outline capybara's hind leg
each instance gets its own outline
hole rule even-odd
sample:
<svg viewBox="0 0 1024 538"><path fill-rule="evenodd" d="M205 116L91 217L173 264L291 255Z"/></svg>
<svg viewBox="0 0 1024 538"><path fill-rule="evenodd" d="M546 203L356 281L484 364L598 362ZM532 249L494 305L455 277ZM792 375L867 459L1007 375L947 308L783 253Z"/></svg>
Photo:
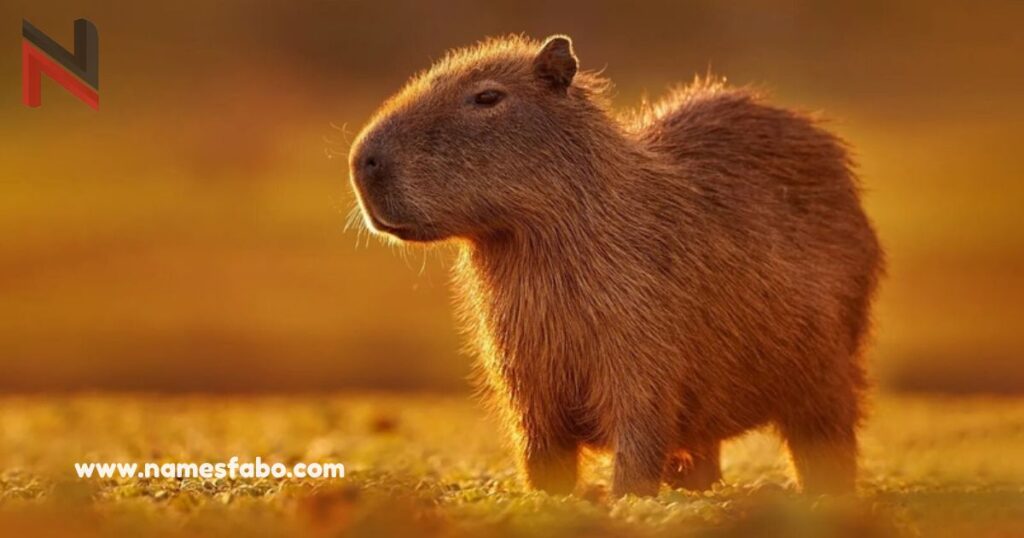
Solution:
<svg viewBox="0 0 1024 538"><path fill-rule="evenodd" d="M567 494L572 492L577 482L579 449L578 444L573 441L563 440L544 442L527 440L524 466L528 483L531 487L545 491L552 494Z"/></svg>
<svg viewBox="0 0 1024 538"><path fill-rule="evenodd" d="M720 466L720 442L715 442L677 451L670 456L662 479L672 488L682 488L693 491L704 491L709 489L722 478Z"/></svg>
<svg viewBox="0 0 1024 538"><path fill-rule="evenodd" d="M781 431L787 443L800 485L806 494L837 494L853 492L857 470L856 413L840 411L788 418L780 424Z"/></svg>

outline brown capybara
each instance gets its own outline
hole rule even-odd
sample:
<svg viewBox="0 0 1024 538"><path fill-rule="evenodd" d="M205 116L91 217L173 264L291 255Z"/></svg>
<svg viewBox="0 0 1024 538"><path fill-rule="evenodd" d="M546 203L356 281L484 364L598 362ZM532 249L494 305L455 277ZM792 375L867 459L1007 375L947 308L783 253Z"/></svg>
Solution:
<svg viewBox="0 0 1024 538"><path fill-rule="evenodd" d="M882 266L879 243L860 205L857 182L842 141L803 115L763 103L750 92L700 80L625 118L613 115L604 97L609 84L596 73L580 71L569 38L557 35L541 43L513 36L451 53L388 100L354 142L350 158L351 174L366 221L374 230L406 242L455 241L461 253L455 271L462 302L487 380L514 430L528 485L552 492L571 492L576 481L581 447L614 451L613 494L655 494L661 484L703 490L720 479L720 442L761 425L774 424L787 443L800 482L806 492L843 492L853 489L856 471L857 433L866 381L861 359L871 300Z"/></svg>

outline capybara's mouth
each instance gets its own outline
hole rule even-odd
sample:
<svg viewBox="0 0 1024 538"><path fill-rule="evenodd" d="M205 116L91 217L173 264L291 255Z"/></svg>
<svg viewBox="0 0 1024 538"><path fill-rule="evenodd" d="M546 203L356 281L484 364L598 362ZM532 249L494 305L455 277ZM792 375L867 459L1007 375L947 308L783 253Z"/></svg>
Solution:
<svg viewBox="0 0 1024 538"><path fill-rule="evenodd" d="M427 242L437 240L440 238L429 226L423 226L407 224L398 224L386 223L372 213L373 212L367 212L371 226L375 231L393 236L403 241L416 242Z"/></svg>
<svg viewBox="0 0 1024 538"><path fill-rule="evenodd" d="M379 202L376 198L370 196L357 183L357 194L365 216L365 220L373 231L393 236L403 241L424 242L437 239L434 234L430 232L430 227L411 223L400 222L407 219L396 218L390 215L382 216L386 213L380 208L389 204Z"/></svg>

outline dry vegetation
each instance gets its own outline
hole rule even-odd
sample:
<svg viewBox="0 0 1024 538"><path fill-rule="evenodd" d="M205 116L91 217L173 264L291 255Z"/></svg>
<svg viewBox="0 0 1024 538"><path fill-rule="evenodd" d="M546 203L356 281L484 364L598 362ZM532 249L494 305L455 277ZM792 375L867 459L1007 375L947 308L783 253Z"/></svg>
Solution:
<svg viewBox="0 0 1024 538"><path fill-rule="evenodd" d="M277 398L181 398L84 396L60 398L7 398L0 402L0 523L14 535L162 535L523 536L937 536L1019 536L1024 534L1024 466L1017 460L1024 451L1024 401L1011 399L880 397L863 441L864 478L857 499L804 498L792 493L785 459L770 432L754 434L728 444L724 457L726 484L705 495L665 490L655 499L607 500L603 487L608 470L604 458L591 458L590 485L580 497L561 498L523 491L497 429L466 397L387 396ZM80 480L73 477L73 461L223 461L234 455L281 461L342 461L349 476L332 482L309 480Z"/></svg>

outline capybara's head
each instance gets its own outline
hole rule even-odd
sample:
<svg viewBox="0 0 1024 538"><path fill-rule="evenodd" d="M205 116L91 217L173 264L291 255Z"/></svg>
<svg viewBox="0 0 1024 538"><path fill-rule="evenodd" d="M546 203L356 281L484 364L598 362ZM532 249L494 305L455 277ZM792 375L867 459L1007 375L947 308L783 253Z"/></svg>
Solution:
<svg viewBox="0 0 1024 538"><path fill-rule="evenodd" d="M594 135L593 123L604 113L594 100L603 82L595 75L580 72L569 38L556 35L541 43L517 37L489 41L468 49L453 52L429 70L413 78L399 93L387 101L355 140L350 155L351 177L367 223L375 230L407 241L428 242L454 237L477 238L505 231L577 198L572 180L593 149L587 143Z"/></svg>

